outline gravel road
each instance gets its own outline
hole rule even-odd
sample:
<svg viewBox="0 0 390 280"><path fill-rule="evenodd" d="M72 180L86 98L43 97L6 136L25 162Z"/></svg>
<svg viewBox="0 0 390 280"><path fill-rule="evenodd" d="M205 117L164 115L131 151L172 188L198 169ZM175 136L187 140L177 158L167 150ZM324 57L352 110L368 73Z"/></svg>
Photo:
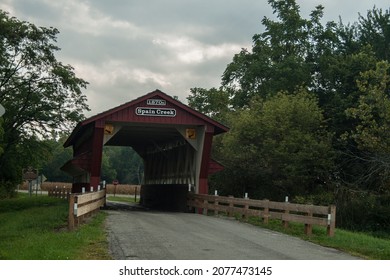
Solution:
<svg viewBox="0 0 390 280"><path fill-rule="evenodd" d="M320 246L286 235L257 227L228 218L220 218L188 213L181 213L146 211L135 210L124 205L111 203L108 210L107 227L110 251L114 259L121 260L131 259L150 260L232 260L236 259L245 260L283 260L287 259L306 260L343 260L356 258L336 250Z"/></svg>

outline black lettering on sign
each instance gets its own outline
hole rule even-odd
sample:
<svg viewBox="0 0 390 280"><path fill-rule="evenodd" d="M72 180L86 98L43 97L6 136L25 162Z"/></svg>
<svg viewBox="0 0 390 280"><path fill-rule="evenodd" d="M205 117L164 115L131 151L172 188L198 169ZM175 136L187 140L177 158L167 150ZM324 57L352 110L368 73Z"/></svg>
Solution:
<svg viewBox="0 0 390 280"><path fill-rule="evenodd" d="M135 110L136 115L141 116L152 116L171 117L175 117L176 115L176 110L171 108L159 108L141 107L137 107Z"/></svg>
<svg viewBox="0 0 390 280"><path fill-rule="evenodd" d="M156 105L165 106L166 104L166 100L160 99L147 99L147 105Z"/></svg>

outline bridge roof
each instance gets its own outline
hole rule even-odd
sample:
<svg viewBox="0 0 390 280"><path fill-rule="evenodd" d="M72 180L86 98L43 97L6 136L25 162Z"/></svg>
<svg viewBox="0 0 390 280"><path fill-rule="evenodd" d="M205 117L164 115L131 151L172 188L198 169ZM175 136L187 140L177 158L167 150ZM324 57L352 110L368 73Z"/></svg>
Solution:
<svg viewBox="0 0 390 280"><path fill-rule="evenodd" d="M174 98L157 89L156 90L138 98L98 114L88 118L78 123L72 133L64 144L64 148L73 145L92 125L96 126L103 127L105 123L115 122L124 123L135 123L142 124L149 123L163 125L194 125L192 126L204 125L216 135L222 133L226 132L230 129L222 124L182 103Z"/></svg>

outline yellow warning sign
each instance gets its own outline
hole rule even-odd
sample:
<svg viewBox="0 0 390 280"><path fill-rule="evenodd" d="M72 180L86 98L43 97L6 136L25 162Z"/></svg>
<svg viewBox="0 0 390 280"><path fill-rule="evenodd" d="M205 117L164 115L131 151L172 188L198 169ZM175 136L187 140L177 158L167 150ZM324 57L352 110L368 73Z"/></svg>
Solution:
<svg viewBox="0 0 390 280"><path fill-rule="evenodd" d="M191 139L196 139L196 129L190 128L188 129L186 129L186 138Z"/></svg>

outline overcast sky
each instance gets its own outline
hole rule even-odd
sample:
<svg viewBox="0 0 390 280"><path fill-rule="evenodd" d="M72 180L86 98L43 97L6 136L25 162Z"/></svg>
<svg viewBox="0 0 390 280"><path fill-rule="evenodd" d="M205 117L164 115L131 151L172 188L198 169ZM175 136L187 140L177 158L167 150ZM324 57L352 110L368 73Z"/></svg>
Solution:
<svg viewBox="0 0 390 280"><path fill-rule="evenodd" d="M210 88L219 87L222 73L235 54L243 48L251 48L252 36L264 30L261 21L264 16L273 17L271 9L266 0L76 0L0 0L0 8L21 20L25 20L39 26L54 27L60 31L57 44L62 49L56 55L59 60L74 67L77 75L90 83L85 93L92 112L85 112L88 117L137 98L158 88L169 95L177 95L184 104L191 88L196 87ZM297 0L303 17L307 18L309 14L319 3L325 7L324 21L338 21L340 16L344 23L357 21L359 12L363 15L375 6L385 10L390 8L389 0Z"/></svg>

